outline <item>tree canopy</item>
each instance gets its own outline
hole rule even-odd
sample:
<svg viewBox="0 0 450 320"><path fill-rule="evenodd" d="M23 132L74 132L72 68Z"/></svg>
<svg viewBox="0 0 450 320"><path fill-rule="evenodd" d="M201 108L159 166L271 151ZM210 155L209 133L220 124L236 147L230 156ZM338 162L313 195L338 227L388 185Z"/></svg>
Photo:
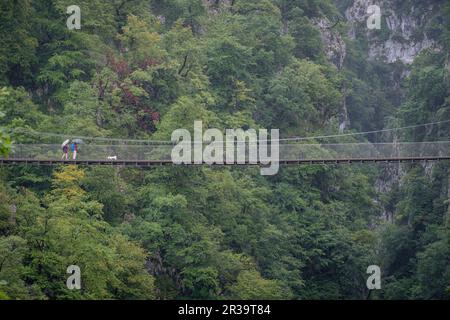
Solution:
<svg viewBox="0 0 450 320"><path fill-rule="evenodd" d="M149 169L64 166L50 167L0 166L0 299L442 299L450 299L450 166L443 162L438 164L366 165L311 165L282 167L277 176L263 177L255 167L161 167ZM440 8L424 31L442 50L425 50L408 66L369 58L366 31L356 28L354 40L348 36L344 17L349 1L314 0L308 1L274 0L243 1L133 0L80 0L81 30L69 30L66 25L68 0L1 1L0 36L0 157L6 157L15 144L40 142L40 133L109 138L169 140L174 129L192 129L195 120L202 120L205 128L278 128L282 137L328 135L413 125L448 120L450 113L450 25L450 5L431 1ZM449 123L398 133L395 139L409 141L449 140ZM334 65L319 22L331 24L327 30L344 45L345 55L342 65ZM366 269L371 265L382 267L382 289L368 293ZM81 268L81 290L71 290L66 287L67 267L74 264ZM368 136L367 141L383 142L383 136ZM347 127L342 127L342 118L348 119ZM348 143L361 141L347 136Z"/></svg>

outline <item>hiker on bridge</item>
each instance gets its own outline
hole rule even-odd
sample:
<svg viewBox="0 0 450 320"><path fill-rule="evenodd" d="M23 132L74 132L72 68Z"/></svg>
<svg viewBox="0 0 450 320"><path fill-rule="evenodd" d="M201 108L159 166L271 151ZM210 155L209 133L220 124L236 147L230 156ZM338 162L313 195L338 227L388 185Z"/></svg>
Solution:
<svg viewBox="0 0 450 320"><path fill-rule="evenodd" d="M82 144L83 142L83 140L81 139L73 139L72 142L71 149L73 153L73 160L76 160L77 156L78 148L79 144Z"/></svg>
<svg viewBox="0 0 450 320"><path fill-rule="evenodd" d="M61 159L63 160L66 159L64 160L69 160L68 150L69 150L68 144L70 140L66 140L62 145L62 148L63 154Z"/></svg>
<svg viewBox="0 0 450 320"><path fill-rule="evenodd" d="M73 160L76 160L78 148L78 143L74 142L73 142L71 146L71 149L73 153Z"/></svg>

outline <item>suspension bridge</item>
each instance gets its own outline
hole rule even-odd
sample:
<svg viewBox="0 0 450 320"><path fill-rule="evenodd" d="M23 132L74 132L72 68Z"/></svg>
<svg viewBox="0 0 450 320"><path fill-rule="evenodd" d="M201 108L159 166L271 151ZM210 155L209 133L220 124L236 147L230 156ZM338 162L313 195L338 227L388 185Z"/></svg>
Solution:
<svg viewBox="0 0 450 320"><path fill-rule="evenodd" d="M449 120L373 131L308 137L294 137L275 140L277 147L277 155L271 155L271 163L276 162L283 165L357 163L417 162L450 160L450 141L404 142L398 142L395 137L393 142L372 143L367 141L359 142L322 143L319 141L333 141L348 137L354 141L356 136L372 134L383 134L407 130L420 129L427 132L448 132ZM88 165L136 166L141 167L168 165L176 164L172 160L172 153L176 143L169 141L138 140L71 136L64 134L33 132L26 140L34 142L26 144L13 144L8 157L0 157L0 165L28 164L33 165L52 165L65 164ZM262 142L266 144L266 150L270 154L272 140L255 142L237 141L230 145L222 141L215 141L223 144L220 148L215 150L214 161L194 161L194 151L182 165L266 165L268 161L262 161L261 154L257 152L257 156L250 157L250 151L254 146L257 151ZM60 143L54 143L68 138L82 138L85 142L79 145L76 160L71 160L62 159L62 148ZM191 142L193 151L197 142ZM443 124L448 124L443 128L436 127Z"/></svg>
<svg viewBox="0 0 450 320"><path fill-rule="evenodd" d="M434 142L366 143L309 144L305 143L279 143L278 164L323 164L346 163L391 162L413 162L450 160L450 141L438 141ZM15 144L8 157L0 158L0 165L17 164L53 165L60 164L95 165L134 166L144 167L173 164L171 154L174 146L170 144L131 145L84 144L79 147L76 160L69 160L61 159L62 152L60 144ZM230 151L235 154L234 161L230 163L226 158L227 148L223 147L223 156L217 157L222 160L215 161L212 165L261 165L259 157L253 162L247 154L242 160L238 161L237 147ZM204 165L206 162L196 163L192 162L183 163L183 165ZM246 150L251 146L247 145Z"/></svg>

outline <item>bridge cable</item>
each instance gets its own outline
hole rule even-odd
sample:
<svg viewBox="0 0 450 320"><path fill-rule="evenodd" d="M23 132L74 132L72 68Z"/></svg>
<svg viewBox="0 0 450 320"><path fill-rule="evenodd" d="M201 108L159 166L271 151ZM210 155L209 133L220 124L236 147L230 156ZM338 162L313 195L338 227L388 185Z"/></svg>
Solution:
<svg viewBox="0 0 450 320"><path fill-rule="evenodd" d="M278 139L278 141L299 141L319 139L336 138L348 136L366 135L371 134L377 133L397 131L433 125L446 123L450 123L450 120L442 120L444 121L439 121L415 125L393 128L389 128L377 130L369 131L328 135L315 136L303 137L298 136ZM110 142L152 143L165 144L172 144L175 142L168 140L155 140L133 139L105 138L99 137L95 137L81 136L73 134L63 134L44 132L42 132L31 130L26 131L39 136L59 137L63 138L74 137L82 139L91 140ZM270 142L273 140L258 140L258 142ZM219 143L223 143L227 141L213 141ZM246 141L235 141L241 143Z"/></svg>

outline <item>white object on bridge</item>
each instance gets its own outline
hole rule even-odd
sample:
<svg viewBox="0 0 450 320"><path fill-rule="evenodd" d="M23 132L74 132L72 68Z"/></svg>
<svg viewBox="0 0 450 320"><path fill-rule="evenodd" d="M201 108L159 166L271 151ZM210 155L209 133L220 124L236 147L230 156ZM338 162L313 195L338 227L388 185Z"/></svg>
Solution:
<svg viewBox="0 0 450 320"><path fill-rule="evenodd" d="M111 160L117 160L117 156L108 156L108 158L106 159Z"/></svg>

